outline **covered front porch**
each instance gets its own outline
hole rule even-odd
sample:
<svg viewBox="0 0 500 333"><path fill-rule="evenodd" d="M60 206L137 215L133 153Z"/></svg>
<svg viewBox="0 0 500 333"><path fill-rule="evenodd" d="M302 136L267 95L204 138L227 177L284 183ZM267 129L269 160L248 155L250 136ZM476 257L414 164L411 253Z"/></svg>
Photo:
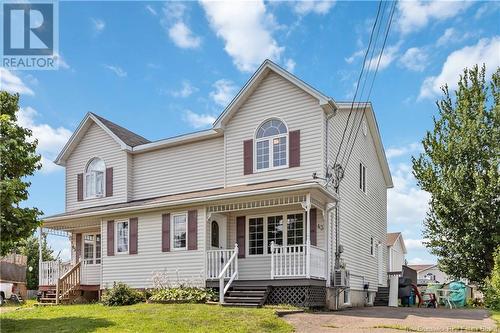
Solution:
<svg viewBox="0 0 500 333"><path fill-rule="evenodd" d="M296 294L295 290L307 288L324 288L330 284L330 271L331 259L329 255L332 228L329 216L335 198L322 191L308 191L310 192L284 193L257 198L238 199L233 202L216 203L207 206L207 242L205 270L207 287L215 287L219 289L220 302L224 303L224 297L232 287L251 286L267 286L284 294L289 290Z"/></svg>
<svg viewBox="0 0 500 333"><path fill-rule="evenodd" d="M39 289L42 293L41 302L57 303L66 302L84 294L92 299L98 298L101 287L101 236L100 221L96 220L87 220L83 221L76 221L70 224L51 225L48 227L39 227L39 234L40 240L47 235L51 235L69 239L71 258L52 260L54 261L41 261L39 264Z"/></svg>

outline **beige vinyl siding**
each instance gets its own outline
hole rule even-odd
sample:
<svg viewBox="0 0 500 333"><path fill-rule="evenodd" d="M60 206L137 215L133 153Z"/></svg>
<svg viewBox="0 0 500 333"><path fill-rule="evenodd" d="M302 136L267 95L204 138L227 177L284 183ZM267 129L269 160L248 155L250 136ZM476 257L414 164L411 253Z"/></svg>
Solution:
<svg viewBox="0 0 500 333"><path fill-rule="evenodd" d="M370 256L370 237L374 238L375 243L381 242L384 253L382 270L386 273L387 257L386 245L387 219L387 190L381 167L378 160L372 135L376 135L368 129L368 133L365 137L360 128L350 160L340 187L340 243L344 248L343 258L347 268L351 273L350 285L352 289L362 290L364 283L369 283L372 291L378 290L378 266L376 250L374 256ZM341 109L330 121L329 141L328 146L330 152L328 158L332 165L335 160L335 156L348 115L349 109ZM361 161L366 167L366 194L359 189L359 165ZM354 118L354 112L351 116L351 124Z"/></svg>
<svg viewBox="0 0 500 333"><path fill-rule="evenodd" d="M388 265L387 270L390 271L402 271L402 265L404 265L405 255L403 249L401 245L401 238L398 238L398 239L393 246L388 247Z"/></svg>
<svg viewBox="0 0 500 333"><path fill-rule="evenodd" d="M170 213L181 212L180 210L138 214L108 218L101 223L103 232L102 239L103 258L102 271L102 284L103 288L111 287L114 281L124 282L134 288L149 288L153 286L152 278L153 272L166 272L170 284L187 283L203 287L205 280L205 255L204 251L205 243L206 218L205 209L201 208L188 208L198 210L197 236L198 241L197 246L198 250L189 250L162 252L161 241L161 234L162 213ZM116 253L112 256L107 256L107 232L106 221L110 219L117 221L121 219L127 219L131 217L138 217L138 254L133 255Z"/></svg>
<svg viewBox="0 0 500 333"><path fill-rule="evenodd" d="M84 136L69 157L66 166L66 211L70 211L87 207L104 205L127 201L126 152L120 149L120 147L102 128L93 123L88 129ZM84 173L88 162L94 157L98 157L104 160L106 168L113 167L113 196L90 199L85 199L82 201L77 201L77 174Z"/></svg>
<svg viewBox="0 0 500 333"><path fill-rule="evenodd" d="M311 96L276 74L270 72L235 114L225 128L226 142L226 169L227 185L251 183L281 179L311 180L312 172L321 172L323 136L323 112L316 99ZM300 130L300 145L301 163L300 167L257 172L250 175L243 175L243 140L254 139L254 135L258 126L267 119L277 117L286 123L289 131ZM256 158L254 152L254 165Z"/></svg>
<svg viewBox="0 0 500 333"><path fill-rule="evenodd" d="M159 150L137 154L133 156L133 184L134 200L172 194L220 187L224 187L224 140L222 136L217 138L210 139Z"/></svg>
<svg viewBox="0 0 500 333"><path fill-rule="evenodd" d="M239 279L242 280L265 279L271 279L271 259L270 255L248 255L244 258L239 258ZM227 228L228 232L228 247L232 248L236 242L236 220L237 216L256 216L267 215L277 213L295 213L304 212L300 205L291 206L236 212L228 214ZM324 217L318 209L317 220L317 246L323 249L326 249L326 245L325 240L326 238L325 229L326 231ZM248 234L246 231L246 237L248 240ZM304 233L304 243L306 238Z"/></svg>

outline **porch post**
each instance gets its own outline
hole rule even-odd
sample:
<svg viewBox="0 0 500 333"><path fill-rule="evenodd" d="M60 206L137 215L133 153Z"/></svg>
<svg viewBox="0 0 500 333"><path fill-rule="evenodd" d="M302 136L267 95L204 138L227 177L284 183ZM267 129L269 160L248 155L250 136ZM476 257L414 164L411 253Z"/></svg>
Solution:
<svg viewBox="0 0 500 333"><path fill-rule="evenodd" d="M310 245L311 247L310 240L310 214L311 202L310 193L307 193L306 197L306 201L302 204L302 206L305 211L306 219L305 223L306 231L306 277L310 279Z"/></svg>
<svg viewBox="0 0 500 333"><path fill-rule="evenodd" d="M42 231L42 226L38 227L38 247L39 257L38 266L39 273L38 277L39 281L39 286L42 280L42 259L43 261L42 254L42 238L43 240Z"/></svg>

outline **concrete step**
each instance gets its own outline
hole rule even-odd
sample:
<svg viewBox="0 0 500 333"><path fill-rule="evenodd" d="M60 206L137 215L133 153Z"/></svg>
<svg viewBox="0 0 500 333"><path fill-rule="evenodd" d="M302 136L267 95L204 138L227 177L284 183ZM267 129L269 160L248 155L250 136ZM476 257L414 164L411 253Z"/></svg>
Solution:
<svg viewBox="0 0 500 333"><path fill-rule="evenodd" d="M223 303L222 306L229 307L242 307L257 308L261 307L260 304L254 303Z"/></svg>
<svg viewBox="0 0 500 333"><path fill-rule="evenodd" d="M262 297L233 297L227 296L223 298L226 303L255 303L259 304L262 300Z"/></svg>

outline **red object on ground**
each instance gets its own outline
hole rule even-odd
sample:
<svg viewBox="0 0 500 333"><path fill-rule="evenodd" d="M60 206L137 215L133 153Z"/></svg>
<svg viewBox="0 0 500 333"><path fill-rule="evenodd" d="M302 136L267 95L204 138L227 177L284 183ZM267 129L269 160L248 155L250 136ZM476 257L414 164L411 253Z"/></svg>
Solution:
<svg viewBox="0 0 500 333"><path fill-rule="evenodd" d="M415 284L411 284L412 287L415 293L415 294L418 298L418 307L419 307L423 304L423 300L422 296L419 291L417 286Z"/></svg>

